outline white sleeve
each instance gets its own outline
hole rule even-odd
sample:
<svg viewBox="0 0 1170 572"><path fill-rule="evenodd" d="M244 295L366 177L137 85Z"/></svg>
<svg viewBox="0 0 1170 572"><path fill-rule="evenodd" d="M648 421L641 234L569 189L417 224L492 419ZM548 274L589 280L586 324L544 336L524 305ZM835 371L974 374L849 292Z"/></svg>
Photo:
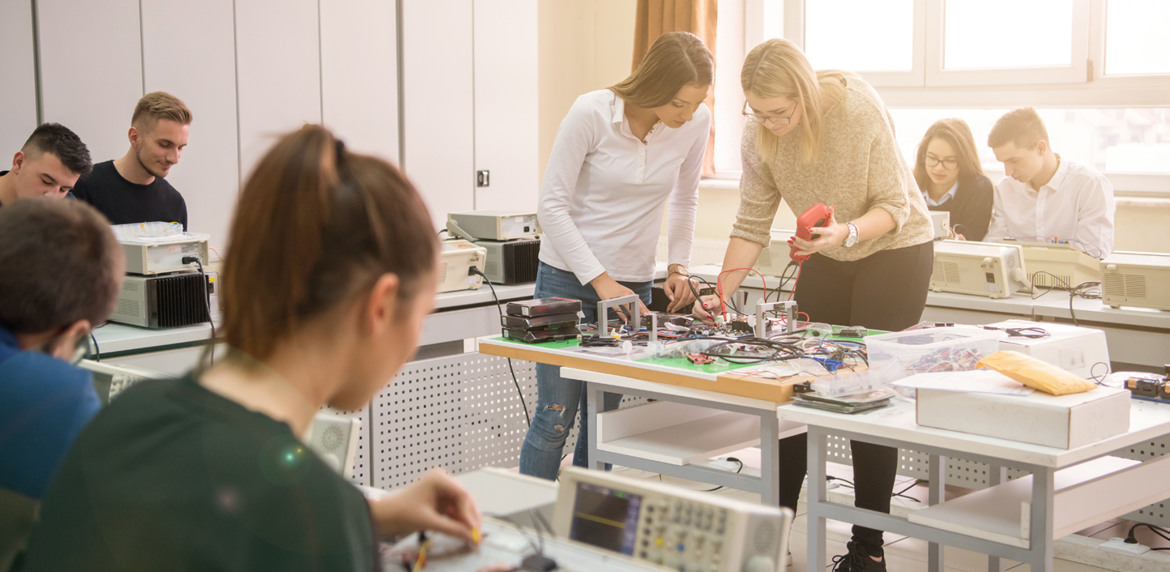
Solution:
<svg viewBox="0 0 1170 572"><path fill-rule="evenodd" d="M1114 220L1116 207L1112 183L1104 176L1098 173L1078 197L1077 212L1077 229L1073 238L1083 244L1088 245L1087 252L1102 259L1112 253L1114 243ZM1099 252L1093 252L1094 246Z"/></svg>
<svg viewBox="0 0 1170 572"><path fill-rule="evenodd" d="M1005 211L1005 202L1004 198L1006 177L994 186L994 193L992 214L987 233L984 238L983 242L991 242L1000 241L1008 236L1008 226Z"/></svg>
<svg viewBox="0 0 1170 572"><path fill-rule="evenodd" d="M605 268L592 252L569 212L569 207L576 190L579 175L586 157L593 147L593 112L585 100L578 98L563 121L557 133L547 166L538 201L538 218L544 237L548 238L556 252L583 285L605 272Z"/></svg>
<svg viewBox="0 0 1170 572"><path fill-rule="evenodd" d="M671 194L668 209L668 264L679 264L689 268L692 249L698 202L698 187L710 134L711 114L704 102L699 108L694 121L700 125L697 136L681 166L676 185Z"/></svg>

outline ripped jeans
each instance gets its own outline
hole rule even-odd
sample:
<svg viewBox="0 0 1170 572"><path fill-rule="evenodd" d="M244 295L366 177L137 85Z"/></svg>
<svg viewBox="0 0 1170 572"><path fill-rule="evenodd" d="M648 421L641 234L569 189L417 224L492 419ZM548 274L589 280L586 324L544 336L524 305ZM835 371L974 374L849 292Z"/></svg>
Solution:
<svg viewBox="0 0 1170 572"><path fill-rule="evenodd" d="M559 472L563 449L579 409L582 413L581 424L575 449L573 462L574 466L589 467L587 441L588 423L583 382L560 378L560 367L537 363L538 398L532 421L522 446L519 469L521 473L555 481ZM581 284L572 272L564 271L541 262L538 271L534 297L539 298L554 296L582 300L584 322L594 322L599 298L592 286ZM652 282L619 282L639 295L645 305L650 305ZM617 409L621 399L621 394L605 393L603 411Z"/></svg>

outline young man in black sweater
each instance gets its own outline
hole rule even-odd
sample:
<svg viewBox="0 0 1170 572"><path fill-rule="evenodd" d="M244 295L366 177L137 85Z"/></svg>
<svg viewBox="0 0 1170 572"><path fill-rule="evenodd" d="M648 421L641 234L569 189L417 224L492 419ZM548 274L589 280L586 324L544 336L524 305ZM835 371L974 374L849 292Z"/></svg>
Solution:
<svg viewBox="0 0 1170 572"><path fill-rule="evenodd" d="M67 128L57 123L46 123L37 127L19 151L14 154L11 170L0 171L0 206L8 206L18 200L39 197L62 198L68 195L80 177L89 173L92 168L89 151L77 135Z"/></svg>
<svg viewBox="0 0 1170 572"><path fill-rule="evenodd" d="M113 225L156 221L181 223L187 229L187 212L185 202L181 194L165 180L171 168L177 164L187 143L192 114L182 101L165 92L153 92L140 99L135 108L128 134L130 148L122 158L94 165L92 173L78 181L73 193L77 198L95 206Z"/></svg>

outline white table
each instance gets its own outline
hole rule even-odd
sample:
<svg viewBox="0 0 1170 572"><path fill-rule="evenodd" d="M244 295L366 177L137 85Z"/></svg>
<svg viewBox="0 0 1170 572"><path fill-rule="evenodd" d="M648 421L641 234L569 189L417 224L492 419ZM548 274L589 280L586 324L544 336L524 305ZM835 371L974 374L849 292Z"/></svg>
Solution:
<svg viewBox="0 0 1170 572"><path fill-rule="evenodd" d="M1170 495L1170 455L1140 463L1107 457L1110 452L1170 433L1170 404L1133 401L1129 432L1079 448L1066 450L918 426L912 404L900 401L895 406L858 415L838 414L790 405L781 406L777 413L782 420L808 425L808 571L821 571L826 567L825 543L827 518L929 541L929 569L933 572L943 571L943 545L963 548L990 555L989 570L996 572L1003 570L1003 558L1029 563L1033 572L1052 570L1053 540ZM829 502L825 489L827 441L829 434L876 444L919 450L930 455L930 505L908 519ZM943 503L943 478L947 458L952 455L988 463L993 487L950 502ZM1008 467L1028 471L1032 476L1005 483ZM1029 503L1027 511L1020 510L1023 502Z"/></svg>

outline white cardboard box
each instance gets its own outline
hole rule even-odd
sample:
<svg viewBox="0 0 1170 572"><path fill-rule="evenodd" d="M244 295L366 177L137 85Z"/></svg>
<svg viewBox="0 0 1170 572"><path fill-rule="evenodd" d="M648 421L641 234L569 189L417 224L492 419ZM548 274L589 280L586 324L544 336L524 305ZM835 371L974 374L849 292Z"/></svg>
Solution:
<svg viewBox="0 0 1170 572"><path fill-rule="evenodd" d="M1016 351L1064 369L1086 379L1091 379L1095 373L1099 380L1110 372L1110 361L1106 337L1103 330L1049 322L1034 322L1019 320L1010 320L989 325L1003 329L1037 327L1049 333L1048 337L1036 339L1021 337L1012 337L1003 331L998 349Z"/></svg>
<svg viewBox="0 0 1170 572"><path fill-rule="evenodd" d="M1038 391L1026 397L995 394L961 392L927 389L917 389L917 421L918 425L1065 449L1077 448L1128 431L1131 402L1129 390L1099 387L1091 391L1072 395L1054 396Z"/></svg>

